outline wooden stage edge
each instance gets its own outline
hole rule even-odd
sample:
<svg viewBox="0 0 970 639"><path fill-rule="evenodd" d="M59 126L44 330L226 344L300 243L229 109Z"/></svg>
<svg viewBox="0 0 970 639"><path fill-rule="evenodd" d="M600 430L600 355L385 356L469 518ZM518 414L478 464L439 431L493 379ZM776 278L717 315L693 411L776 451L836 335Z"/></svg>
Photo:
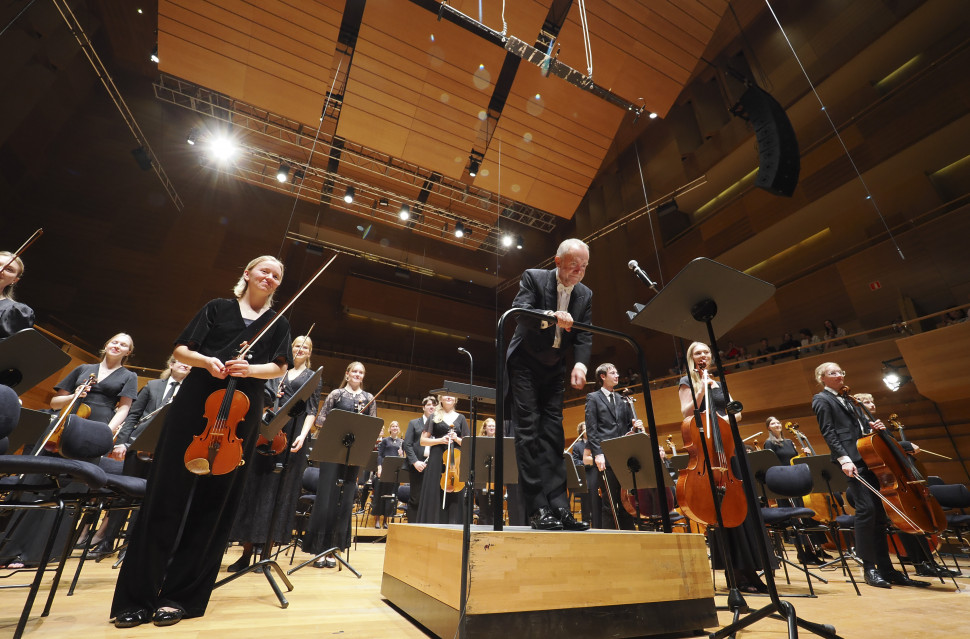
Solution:
<svg viewBox="0 0 970 639"><path fill-rule="evenodd" d="M465 618L465 636L470 639L501 636L555 637L577 633L581 636L630 637L700 630L717 624L713 585L703 537L699 535L670 535L624 531L543 532L521 527L509 527L499 533L486 526L473 526L468 559L468 594ZM380 593L399 610L439 637L453 637L457 631L460 613L461 555L462 528L458 525L390 525Z"/></svg>

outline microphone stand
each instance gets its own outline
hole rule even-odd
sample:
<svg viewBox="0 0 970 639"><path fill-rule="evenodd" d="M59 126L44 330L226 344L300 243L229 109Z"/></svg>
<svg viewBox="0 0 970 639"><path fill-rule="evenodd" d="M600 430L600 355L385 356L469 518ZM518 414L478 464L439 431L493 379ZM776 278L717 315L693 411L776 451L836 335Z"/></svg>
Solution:
<svg viewBox="0 0 970 639"><path fill-rule="evenodd" d="M473 370L474 366L472 353L461 347L457 349L469 357L469 394L471 421L471 440L469 473L463 496L463 523L460 589L458 636L462 639L466 636L465 629L465 618L468 594L468 561L470 549L470 529L472 517L475 481L475 462L477 421L476 416L476 400L473 388ZM501 443L501 439L496 439L497 444Z"/></svg>

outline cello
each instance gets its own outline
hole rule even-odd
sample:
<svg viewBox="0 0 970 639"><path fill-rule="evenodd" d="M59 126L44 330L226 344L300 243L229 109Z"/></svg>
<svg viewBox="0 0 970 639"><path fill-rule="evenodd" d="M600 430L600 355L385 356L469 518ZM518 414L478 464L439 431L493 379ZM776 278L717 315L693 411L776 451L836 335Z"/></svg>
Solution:
<svg viewBox="0 0 970 639"><path fill-rule="evenodd" d="M721 524L726 528L741 526L747 514L747 504L742 481L733 474L731 459L735 453L733 438L722 436L722 431L730 432L729 422L715 411L711 403L709 390L705 394L705 412L699 416L688 417L681 423L681 433L689 458L687 467L681 470L677 482L677 500L686 515L696 521L710 525L718 525L716 500L720 497ZM701 447L706 447L712 473L709 477L705 466L705 457ZM704 367L702 373L703 384L709 389L711 381ZM697 419L705 420L698 424Z"/></svg>
<svg viewBox="0 0 970 639"><path fill-rule="evenodd" d="M865 487L879 497L887 507L887 514L894 526L903 532L915 534L936 534L945 529L947 524L942 508L930 492L925 478L904 450L886 429L879 429L857 440L857 448L865 463L878 480L878 489L856 474L855 478ZM870 422L877 421L870 412L849 393L849 387L844 386L841 392L848 406L862 409Z"/></svg>

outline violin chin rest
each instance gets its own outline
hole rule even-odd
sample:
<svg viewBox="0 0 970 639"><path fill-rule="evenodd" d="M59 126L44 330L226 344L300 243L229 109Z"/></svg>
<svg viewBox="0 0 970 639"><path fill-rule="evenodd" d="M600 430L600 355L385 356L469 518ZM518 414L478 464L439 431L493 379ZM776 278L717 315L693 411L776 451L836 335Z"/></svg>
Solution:
<svg viewBox="0 0 970 639"><path fill-rule="evenodd" d="M207 459L203 458L196 458L185 462L186 469L190 472L197 475L206 475L211 473L210 465Z"/></svg>

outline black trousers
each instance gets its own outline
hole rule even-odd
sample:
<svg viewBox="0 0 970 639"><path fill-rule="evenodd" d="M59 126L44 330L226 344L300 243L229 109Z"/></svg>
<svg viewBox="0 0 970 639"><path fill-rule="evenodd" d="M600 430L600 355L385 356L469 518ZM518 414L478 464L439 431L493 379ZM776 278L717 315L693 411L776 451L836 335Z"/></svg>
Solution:
<svg viewBox="0 0 970 639"><path fill-rule="evenodd" d="M532 358L517 351L508 360L508 371L511 394L512 414L520 486L525 514L531 516L541 508L569 508L566 486L566 474L562 456L565 446L562 416L565 372L562 365L544 366Z"/></svg>
<svg viewBox="0 0 970 639"><path fill-rule="evenodd" d="M408 523L416 523L416 519L424 475L423 472L416 470L413 466L409 468L409 474L410 494L407 509Z"/></svg>
<svg viewBox="0 0 970 639"><path fill-rule="evenodd" d="M886 532L888 522L883 505L880 499L854 478L850 478L846 494L856 510L854 527L856 551L867 569L875 567L881 570L892 570L892 564L889 556ZM859 473L866 482L878 489L878 482L874 474L867 468L857 465Z"/></svg>

